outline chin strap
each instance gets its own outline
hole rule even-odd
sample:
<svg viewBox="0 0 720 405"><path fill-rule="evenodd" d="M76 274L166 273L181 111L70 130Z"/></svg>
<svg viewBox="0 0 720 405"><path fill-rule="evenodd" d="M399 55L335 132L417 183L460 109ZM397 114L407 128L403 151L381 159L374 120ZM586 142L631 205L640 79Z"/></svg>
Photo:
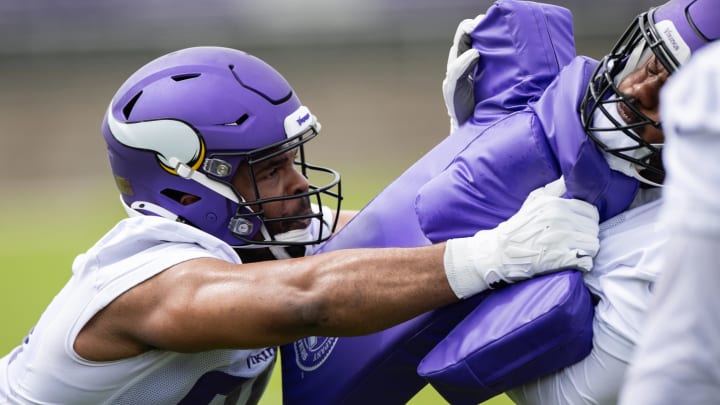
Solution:
<svg viewBox="0 0 720 405"><path fill-rule="evenodd" d="M173 221L184 222L181 217L162 207L156 204L144 201L134 201L131 205L127 205L125 201L120 196L120 201L123 208L129 217L137 217L145 215L141 211L156 215ZM247 249L270 248L270 250L276 258L280 259L291 258L291 257L288 253L284 251L283 246L272 246L253 244L246 245L240 246L233 248L242 249ZM271 240L270 236L263 224L261 231L265 240Z"/></svg>
<svg viewBox="0 0 720 405"><path fill-rule="evenodd" d="M231 188L225 184L212 180L202 173L195 170L175 157L169 158L170 166L174 167L179 176L189 180L192 180L217 193L229 200L237 204L244 201L241 197L239 198ZM261 228L260 230L265 240L272 240L263 222L261 224ZM235 248L250 249L263 248L268 246L264 245L249 244ZM245 207L249 210L250 210L250 207Z"/></svg>
<svg viewBox="0 0 720 405"><path fill-rule="evenodd" d="M230 187L225 184L212 180L202 173L195 170L175 157L169 158L170 166L174 167L178 175L183 178L190 180L192 180L217 193L229 200L235 203L241 203L238 197Z"/></svg>
<svg viewBox="0 0 720 405"><path fill-rule="evenodd" d="M332 212L329 207L312 204L313 211L318 212L323 212L322 220L317 218L313 218L309 226L302 229L291 230L274 236L274 240L280 242L301 242L321 239L328 235L322 234L324 230L329 230L332 222ZM284 259L311 255L317 245L310 244L306 245L276 245L270 246L271 253L278 259ZM265 233L263 235L267 238L270 236Z"/></svg>
<svg viewBox="0 0 720 405"><path fill-rule="evenodd" d="M274 245L270 247L271 253L278 259L284 259L309 255L312 251L311 245L299 246L294 246ZM314 220L308 228L292 230L287 232L275 235L274 240L280 242L298 242L309 241L313 237L311 228L313 228Z"/></svg>
<svg viewBox="0 0 720 405"><path fill-rule="evenodd" d="M238 197L229 186L212 180L204 174L193 169L173 156L169 161L180 177L197 182L211 190L236 203L240 202ZM293 230L277 235L273 238L269 233L263 222L260 231L265 241L294 242L308 241L318 239L319 235L313 234L321 232L324 227L329 227L329 222L324 220L324 226L319 226L314 219L306 229ZM128 216L133 217L143 215L142 211L175 221L183 222L181 217L159 205L145 201L133 201L129 207L120 196L121 203ZM296 257L298 253L303 256L312 253L312 245L298 246L305 249L304 253L300 252L287 253L286 247L294 248L295 245L271 245L250 244L236 247L240 249L247 249L268 248L277 259L285 259ZM327 214L332 217L331 211L326 207L319 207L313 203L313 210L317 212L322 209L324 218Z"/></svg>

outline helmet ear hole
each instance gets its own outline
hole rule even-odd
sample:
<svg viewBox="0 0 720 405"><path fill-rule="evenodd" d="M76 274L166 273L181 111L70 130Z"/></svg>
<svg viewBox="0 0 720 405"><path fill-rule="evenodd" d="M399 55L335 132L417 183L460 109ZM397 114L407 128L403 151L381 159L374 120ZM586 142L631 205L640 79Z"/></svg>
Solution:
<svg viewBox="0 0 720 405"><path fill-rule="evenodd" d="M201 197L188 193L177 190L171 189L164 189L160 193L183 205L187 206L195 203L201 200Z"/></svg>
<svg viewBox="0 0 720 405"><path fill-rule="evenodd" d="M201 198L197 196L190 194L185 194L182 198L181 196L180 203L183 205L190 205L195 203L199 201Z"/></svg>

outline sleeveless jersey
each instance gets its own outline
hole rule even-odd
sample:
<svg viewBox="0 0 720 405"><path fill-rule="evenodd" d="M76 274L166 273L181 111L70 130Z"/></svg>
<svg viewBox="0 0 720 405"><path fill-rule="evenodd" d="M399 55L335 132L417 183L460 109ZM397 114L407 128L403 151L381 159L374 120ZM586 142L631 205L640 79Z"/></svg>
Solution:
<svg viewBox="0 0 720 405"><path fill-rule="evenodd" d="M83 359L73 349L74 342L81 329L93 316L124 292L175 264L195 258L210 257L240 264L240 259L230 246L210 235L188 225L157 217L141 216L126 219L120 222L89 250L75 259L70 280L53 300L31 332L17 348L0 360L0 404L237 404L256 403L265 387L275 361L276 348L248 350L218 350L196 353L181 353L153 350L131 358L107 362L96 362Z"/></svg>

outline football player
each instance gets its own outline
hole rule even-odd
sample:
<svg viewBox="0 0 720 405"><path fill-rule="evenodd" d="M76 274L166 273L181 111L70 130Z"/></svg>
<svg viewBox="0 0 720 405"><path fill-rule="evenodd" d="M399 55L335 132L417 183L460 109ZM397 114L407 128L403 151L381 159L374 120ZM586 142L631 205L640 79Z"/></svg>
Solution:
<svg viewBox="0 0 720 405"><path fill-rule="evenodd" d="M376 331L489 288L495 282L510 282L567 267L589 270L597 250L597 210L589 204L540 189L517 216L492 230L420 248L355 249L303 257L308 249L328 239L339 219L340 176L333 170L307 163L306 145L319 134L320 124L282 76L265 62L241 51L217 47L197 47L166 54L142 67L121 86L110 103L102 127L113 177L130 218L124 219L72 263L72 278L53 300L24 342L0 360L0 403L122 404L127 403L167 404L256 403L264 389L276 359L276 345L313 335L355 335Z"/></svg>

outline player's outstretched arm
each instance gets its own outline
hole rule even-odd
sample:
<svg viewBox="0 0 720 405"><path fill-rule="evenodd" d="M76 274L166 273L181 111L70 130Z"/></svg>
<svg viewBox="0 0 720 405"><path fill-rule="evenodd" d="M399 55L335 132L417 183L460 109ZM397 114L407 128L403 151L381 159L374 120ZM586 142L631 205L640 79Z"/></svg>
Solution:
<svg viewBox="0 0 720 405"><path fill-rule="evenodd" d="M82 355L95 359L121 358L153 348L187 352L224 348L248 348L283 344L309 335L332 336L360 335L377 331L490 288L498 281L512 282L563 268L589 270L598 247L597 210L583 201L560 198L543 189L533 193L517 214L494 229L482 231L473 236L426 247L341 250L303 258L236 265L214 259L196 259L176 265L128 291L105 309L83 332L76 342L76 349ZM105 342L109 339L116 342L109 351Z"/></svg>

